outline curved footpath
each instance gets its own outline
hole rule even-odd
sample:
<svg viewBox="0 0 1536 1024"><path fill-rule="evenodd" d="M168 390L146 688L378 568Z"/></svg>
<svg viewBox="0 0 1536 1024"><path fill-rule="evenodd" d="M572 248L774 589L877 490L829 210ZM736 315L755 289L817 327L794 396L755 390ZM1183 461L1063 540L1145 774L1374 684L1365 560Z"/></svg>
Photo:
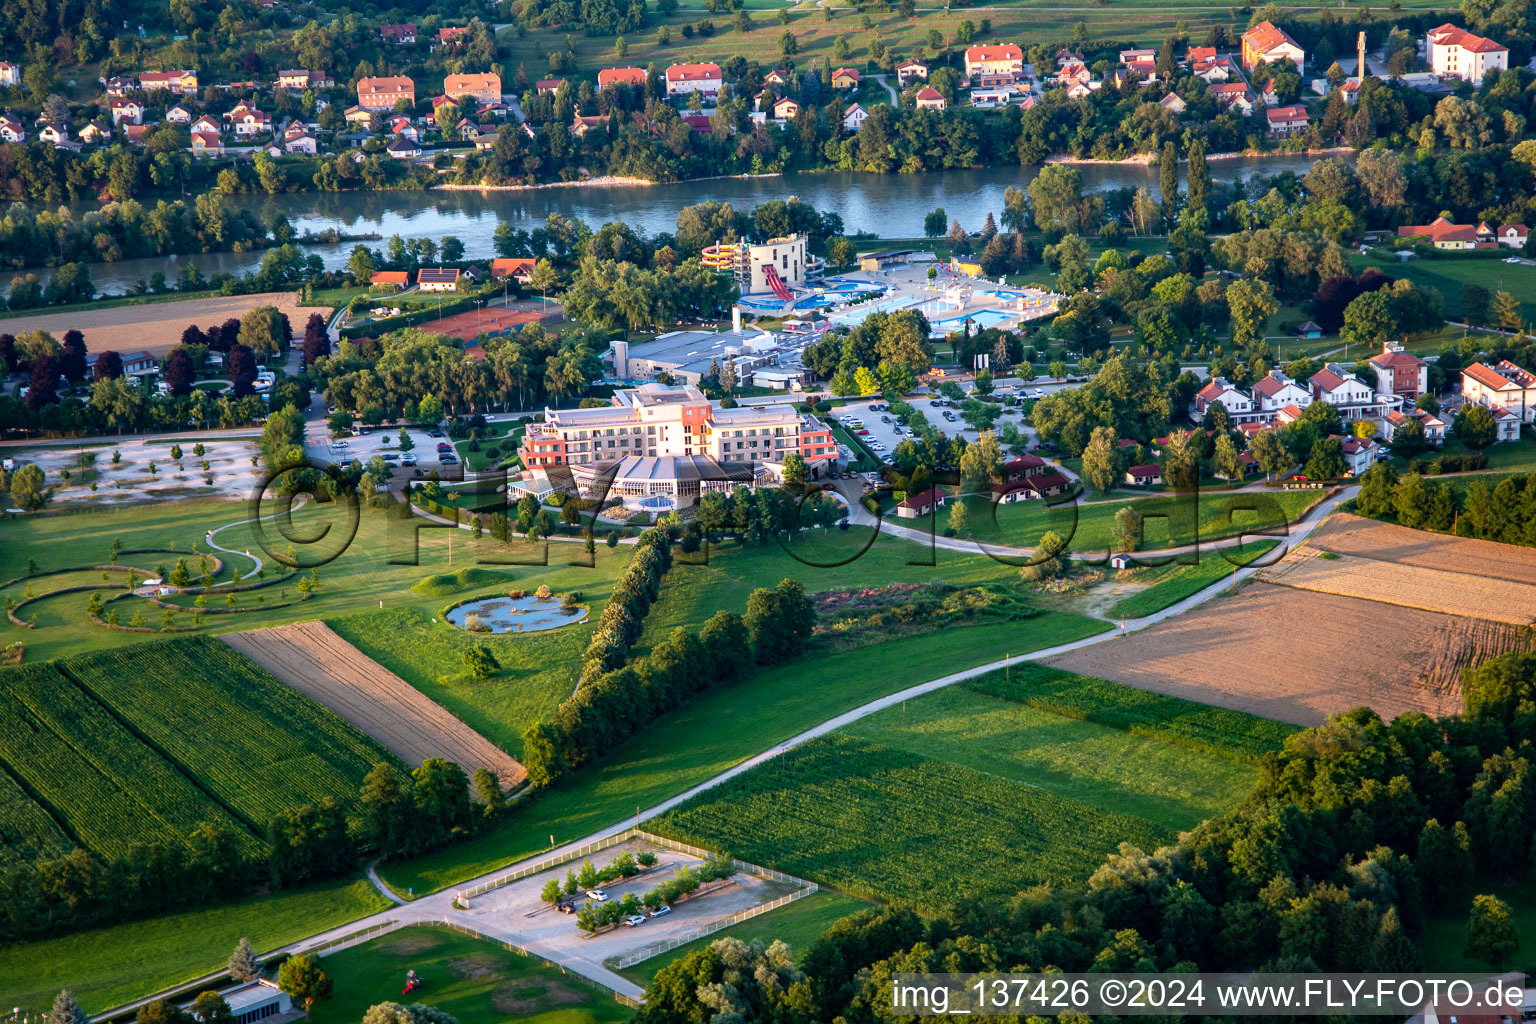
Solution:
<svg viewBox="0 0 1536 1024"><path fill-rule="evenodd" d="M914 685L835 716L777 744L668 799L601 830L530 857L503 865L481 876L303 939L265 955L300 953L368 929L396 923L437 923L446 919L492 939L524 945L515 929L487 918L456 910L452 904L458 891L498 877L521 866L544 861L617 834L674 809L690 799L804 743L897 704L1004 667L1010 662L1039 660L1115 639L1175 617L1211 599L1257 571L1258 567L1241 568L1191 596L1151 615L1125 622L1120 629L974 667ZM530 952L633 999L643 999L643 988L607 968L543 948L536 942L523 946ZM1354 496L1359 488L1349 486L1290 525L1290 532L1278 549L1282 554L1302 542L1340 503ZM93 1017L93 1021L125 1014L155 999L194 992L221 977L221 972ZM393 902L401 899L384 887L369 866L368 879ZM975 542L960 542L968 552L975 549Z"/></svg>

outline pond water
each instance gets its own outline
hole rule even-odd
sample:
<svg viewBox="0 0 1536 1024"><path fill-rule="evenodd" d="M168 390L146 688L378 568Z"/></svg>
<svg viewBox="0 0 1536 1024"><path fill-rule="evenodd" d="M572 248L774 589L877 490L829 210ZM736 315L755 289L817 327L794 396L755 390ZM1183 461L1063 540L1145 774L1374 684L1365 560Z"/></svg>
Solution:
<svg viewBox="0 0 1536 1024"><path fill-rule="evenodd" d="M588 616L588 609L583 606L564 608L560 597L554 596L544 598L533 595L518 597L496 595L464 602L449 610L445 616L449 623L461 629L466 629L472 615L492 634L523 633L544 631L583 621Z"/></svg>
<svg viewBox="0 0 1536 1024"><path fill-rule="evenodd" d="M769 177L713 179L656 185L573 186L501 191L420 190L416 191L363 191L230 196L231 205L249 209L266 221L281 213L301 232L393 235L439 239L448 234L461 238L471 259L493 256L492 233L502 221L527 231L542 224L550 212L582 220L594 227L618 220L648 234L674 230L679 210L707 199L728 202L743 213L770 199L796 196L820 210L839 212L847 232L864 231L895 238L922 236L924 215L938 207L970 229L979 230L988 212L1000 216L1006 187L1026 188L1039 171L1035 167L1004 166L906 175L850 172L808 173ZM160 269L174 282L184 261L196 264L206 276L218 272L243 273L259 266L261 252L198 254L91 264L92 281L101 292L119 294ZM1289 171L1304 175L1316 158L1298 155L1211 160L1208 166L1213 180L1234 180ZM1151 165L1124 163L1081 166L1086 190L1145 186L1158 193L1158 171ZM344 266L352 244L307 246L329 269ZM51 272L44 268L29 268L45 281Z"/></svg>

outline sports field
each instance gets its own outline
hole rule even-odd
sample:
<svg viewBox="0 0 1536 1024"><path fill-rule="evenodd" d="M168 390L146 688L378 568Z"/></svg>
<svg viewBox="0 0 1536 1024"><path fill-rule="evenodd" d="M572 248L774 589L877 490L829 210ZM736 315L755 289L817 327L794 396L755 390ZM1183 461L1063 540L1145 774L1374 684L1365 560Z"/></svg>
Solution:
<svg viewBox="0 0 1536 1024"><path fill-rule="evenodd" d="M1133 712L1138 697L1103 682L1068 714L1057 714L1028 699L1052 686L1013 685L1010 673L992 673L978 684L946 688L852 724L831 736L808 743L711 791L659 820L656 830L684 841L724 850L869 899L910 902L932 912L965 898L1000 899L1034 883L1082 881L1123 841L1151 851L1183 830L1238 803L1258 777L1249 760L1255 741L1274 748L1285 731L1250 716L1230 715L1211 723L1198 745L1140 727L1205 711L1189 704Z"/></svg>

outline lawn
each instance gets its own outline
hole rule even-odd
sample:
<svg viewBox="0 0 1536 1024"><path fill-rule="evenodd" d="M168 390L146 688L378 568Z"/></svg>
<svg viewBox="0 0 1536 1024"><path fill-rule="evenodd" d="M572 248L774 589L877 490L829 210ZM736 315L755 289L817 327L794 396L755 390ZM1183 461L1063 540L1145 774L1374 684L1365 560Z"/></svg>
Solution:
<svg viewBox="0 0 1536 1024"><path fill-rule="evenodd" d="M1141 550L1146 551L1250 533L1296 521L1324 495L1322 491L1278 491L1227 493L1210 491L1181 495L1155 496L1125 501L1080 505L1070 501L1051 506L1039 501L1022 501L1000 506L981 494L966 497L968 521L962 535L986 543L1033 547L1048 529L1066 540L1069 550L1080 553L1104 552L1115 548L1114 528L1116 511L1125 506L1133 507L1145 517ZM902 520L902 524L925 530L929 520L925 517L914 520ZM940 528L948 526L950 514L948 506L938 514Z"/></svg>
<svg viewBox="0 0 1536 1024"><path fill-rule="evenodd" d="M1461 289L1464 284L1478 284L1491 292L1499 290L1509 291L1520 301L1527 321L1536 316L1536 267L1506 264L1497 259L1448 257L1429 259L1422 258L1406 262L1385 259L1374 255L1364 257L1352 255L1349 262L1357 270L1373 265L1391 277L1410 280L1420 287L1435 287L1444 296L1446 316L1459 319L1463 312Z"/></svg>
<svg viewBox="0 0 1536 1024"><path fill-rule="evenodd" d="M97 1013L222 968L240 938L248 937L259 952L270 951L297 940L384 909L388 904L367 881L347 879L296 889L206 909L193 910L37 942L0 946L0 990L9 1004L34 1013L47 1009L60 988L70 987L88 1013Z"/></svg>
<svg viewBox="0 0 1536 1024"><path fill-rule="evenodd" d="M1217 550L1203 555L1197 564L1169 566L1137 571L1154 581L1145 589L1122 600L1108 610L1109 617L1117 619L1139 618L1162 610L1196 593L1220 579L1233 573L1238 566L1248 564L1274 548L1278 542L1270 539L1243 545L1250 550L1240 556L1234 551Z"/></svg>
<svg viewBox="0 0 1536 1024"><path fill-rule="evenodd" d="M1489 967L1487 963L1465 955L1466 931L1473 895L1493 894L1507 903L1520 943L1520 951L1516 958L1520 967L1529 962L1530 951L1536 948L1536 880L1500 881L1479 878L1460 895L1450 899L1448 905L1438 912L1426 914L1424 927L1418 939L1423 968L1432 972L1451 972L1486 973Z"/></svg>
<svg viewBox="0 0 1536 1024"><path fill-rule="evenodd" d="M703 794L657 821L654 830L691 843L722 850L873 900L911 902L926 910L938 910L962 898L999 899L1038 882L1082 882L1121 841L1151 850L1186 829L1237 804L1258 780L1257 768L1243 759L1137 732L1110 683L1095 702L1112 722L1058 713L964 685L940 690L851 724L837 733L808 743Z"/></svg>
<svg viewBox="0 0 1536 1024"><path fill-rule="evenodd" d="M761 940L765 946L780 939L789 945L797 963L822 932L836 922L867 907L867 902L827 890L823 890L778 909L740 923L619 971L622 976L646 987L662 968L693 951L704 948L719 939L730 937L746 942Z"/></svg>
<svg viewBox="0 0 1536 1024"><path fill-rule="evenodd" d="M799 661L760 672L743 683L703 693L606 756L601 762L574 772L536 800L518 806L492 829L452 848L408 862L382 865L380 870L395 891L435 891L546 849L548 840L564 844L621 821L720 772L814 724L906 686L975 665L1093 635L1108 628L1107 623L1065 613L1049 612L1025 622L1005 622L966 628L961 644L949 633L926 634L881 644L877 653L857 649L820 658L812 666Z"/></svg>
<svg viewBox="0 0 1536 1024"><path fill-rule="evenodd" d="M333 997L314 1006L309 1017L310 1024L356 1024L371 1006L386 1001L426 1003L455 1018L461 1024L502 1024L512 1020L534 1024L611 1024L629 1020L633 1011L580 977L516 953L493 941L434 926L412 926L324 957L321 964L333 981ZM414 970L425 984L407 999L401 996L407 970Z"/></svg>

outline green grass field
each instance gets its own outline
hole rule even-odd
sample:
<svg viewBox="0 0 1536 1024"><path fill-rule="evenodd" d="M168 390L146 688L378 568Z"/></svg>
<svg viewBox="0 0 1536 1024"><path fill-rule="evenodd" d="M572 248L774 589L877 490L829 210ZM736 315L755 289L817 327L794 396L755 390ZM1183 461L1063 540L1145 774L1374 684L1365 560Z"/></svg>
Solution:
<svg viewBox="0 0 1536 1024"><path fill-rule="evenodd" d="M1459 895L1451 898L1443 909L1426 915L1424 927L1417 941L1425 971L1485 973L1489 964L1465 954L1467 924L1473 896L1479 894L1493 894L1508 904L1521 948L1515 957L1517 969L1524 969L1536 947L1536 882L1528 879L1512 881L1477 878Z"/></svg>
<svg viewBox="0 0 1536 1024"><path fill-rule="evenodd" d="M854 650L820 658L812 665L793 663L758 673L743 683L701 694L595 764L571 774L556 787L512 811L495 828L450 849L409 862L382 865L380 871L396 891L431 892L546 849L551 834L557 844L580 838L674 795L817 722L914 683L1015 653L1044 648L1104 631L1108 623L1065 613L1049 612L1023 623L1007 622L966 628L962 647L951 634L934 633L895 640L872 650Z"/></svg>
<svg viewBox="0 0 1536 1024"><path fill-rule="evenodd" d="M1443 294L1447 317L1459 319L1463 311L1461 289L1464 284L1472 283L1480 285L1490 292L1501 290L1509 291L1520 301L1527 320L1536 317L1536 267L1506 264L1499 260L1449 257L1401 262L1374 256L1351 255L1350 263L1357 270L1374 265L1392 277L1410 280L1420 287L1434 287Z"/></svg>
<svg viewBox="0 0 1536 1024"><path fill-rule="evenodd" d="M765 864L874 900L907 901L934 910L962 897L1001 898L1037 882L1083 880L1120 841L1151 849L1185 829L1236 804L1257 780L1257 770L1243 759L1254 739L1232 716L1233 736L1211 729L1201 738L1207 750L1146 734L1134 727L1154 715L1133 713L1138 692L1103 682L1087 699L1098 715L1062 714L967 686L947 688L857 721L832 736L812 741L689 802L658 821L656 831ZM1253 719L1252 730L1265 733L1270 725Z"/></svg>
<svg viewBox="0 0 1536 1024"><path fill-rule="evenodd" d="M1263 540L1243 546L1249 549L1242 557L1231 551L1214 551L1202 556L1197 564L1142 570L1153 582L1145 589L1122 600L1108 610L1109 617L1120 619L1137 618L1157 612L1189 597L1222 578L1232 574L1237 567L1250 563L1275 547L1277 541Z"/></svg>
<svg viewBox="0 0 1536 1024"><path fill-rule="evenodd" d="M275 893L213 908L188 911L42 941L0 947L0 988L9 1004L34 1012L46 1010L61 987L70 987L88 1013L96 1013L223 968L240 937L248 937L259 952L270 951L302 938L384 909L388 904L367 881L349 879Z"/></svg>
<svg viewBox="0 0 1536 1024"><path fill-rule="evenodd" d="M512 1020L534 1024L613 1024L630 1019L633 1011L579 976L513 952L494 942L441 927L417 926L395 931L372 941L324 957L321 964L333 981L333 997L314 1006L309 1018L312 1024L356 1024L371 1006L385 1001L429 1003L463 1024L503 1024ZM407 998L401 995L407 970L414 970L424 981L423 989Z"/></svg>
<svg viewBox="0 0 1536 1024"><path fill-rule="evenodd" d="M798 963L811 944L832 924L867 907L867 902L827 890L822 891L768 913L748 920L619 971L622 976L646 987L660 970L676 960L721 938L735 938L748 943L758 939L766 945L780 939L790 946Z"/></svg>

